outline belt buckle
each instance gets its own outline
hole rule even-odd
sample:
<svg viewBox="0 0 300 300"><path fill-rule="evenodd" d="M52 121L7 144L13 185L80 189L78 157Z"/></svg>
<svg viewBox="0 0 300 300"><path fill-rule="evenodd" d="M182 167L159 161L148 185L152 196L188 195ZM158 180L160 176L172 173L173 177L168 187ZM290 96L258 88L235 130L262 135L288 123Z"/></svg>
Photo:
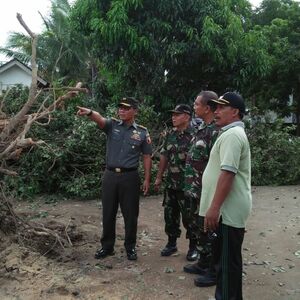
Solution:
<svg viewBox="0 0 300 300"><path fill-rule="evenodd" d="M120 173L121 173L121 168L115 168L115 172Z"/></svg>

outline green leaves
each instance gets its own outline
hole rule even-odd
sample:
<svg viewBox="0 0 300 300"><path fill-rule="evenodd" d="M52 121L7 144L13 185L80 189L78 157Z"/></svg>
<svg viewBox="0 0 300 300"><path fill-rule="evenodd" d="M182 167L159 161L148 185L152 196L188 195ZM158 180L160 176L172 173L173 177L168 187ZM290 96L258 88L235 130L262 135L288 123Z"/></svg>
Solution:
<svg viewBox="0 0 300 300"><path fill-rule="evenodd" d="M297 184L300 180L300 171L299 167L300 161L300 138L290 134L293 128L283 126L282 120L278 120L272 124L268 123L256 123L252 128L248 130L248 135L251 147L252 163L252 183L255 185L280 185Z"/></svg>
<svg viewBox="0 0 300 300"><path fill-rule="evenodd" d="M86 106L95 108L97 105L95 99L86 99L83 95L82 98L73 99L64 110L57 110L52 115L52 122L47 126L41 126L35 125L31 128L30 135L35 141L41 139L45 142L24 152L18 162L11 162L11 167L18 170L19 177L6 177L5 180L7 189L13 191L15 195L30 198L39 194L59 194L70 197L76 197L84 199L89 198L99 197L101 177L105 167L106 137L103 131L100 130L95 123L90 121L86 118L76 116L76 105ZM140 106L140 111L136 122L148 127L153 141L155 141L159 131L159 117L150 104L152 99L148 98L143 100ZM19 110L19 106L26 101L28 90L20 87L12 89L5 102L5 112L13 113ZM111 102L107 108L103 115L110 117L116 117L116 103Z"/></svg>
<svg viewBox="0 0 300 300"><path fill-rule="evenodd" d="M246 28L249 24L250 8L248 1L228 1L164 0L124 1L119 0L105 1L99 5L94 1L90 1L90 6L87 10L83 0L77 0L76 5L76 12L73 20L78 30L91 33L95 37L94 44L94 52L100 59L103 73L109 73L115 81L115 86L119 84L117 91L124 89L125 94L135 91L139 94L157 99L154 103L157 109L168 106L168 102L178 102L187 101L203 88L209 88L222 92L227 88L238 88L245 79L240 80L240 74L252 76L257 65L254 59L250 68L248 67L249 55L258 57L257 63L262 63L265 58L263 50L258 48L252 48L252 53L243 50L247 49ZM82 25L75 20L90 20ZM260 75L257 71L254 76Z"/></svg>
<svg viewBox="0 0 300 300"><path fill-rule="evenodd" d="M298 2L287 0L265 0L257 11L253 18L255 23L261 25L255 27L254 30L263 34L268 45L267 49L269 58L269 66L265 75L255 87L259 95L259 101L257 105L261 107L267 107L275 111L281 116L289 115L291 112L295 114L297 119L297 134L300 135L300 89L299 85L300 59L300 6ZM294 105L287 105L290 101L290 95L293 95L293 101ZM271 103L270 99L275 99Z"/></svg>

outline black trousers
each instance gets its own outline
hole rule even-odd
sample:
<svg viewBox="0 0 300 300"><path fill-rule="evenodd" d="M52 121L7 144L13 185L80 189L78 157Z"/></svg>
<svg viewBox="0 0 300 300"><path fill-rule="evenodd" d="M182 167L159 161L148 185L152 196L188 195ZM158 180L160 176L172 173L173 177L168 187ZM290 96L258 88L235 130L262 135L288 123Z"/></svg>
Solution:
<svg viewBox="0 0 300 300"><path fill-rule="evenodd" d="M216 300L243 300L242 291L242 268L243 264L242 259L242 243L243 243L245 228L236 228L220 223L217 232L217 237L214 241L212 249L215 266L217 273L217 283L215 295Z"/></svg>
<svg viewBox="0 0 300 300"><path fill-rule="evenodd" d="M139 171L133 171L121 173L117 173L112 171L106 170L104 173L102 185L102 209L103 217L102 215L103 228L101 240L102 248L110 250L114 248L116 233L116 217L119 205L124 219L125 229L125 240L124 245L126 249L134 248L136 244L137 226L139 211L140 178L138 172Z"/></svg>

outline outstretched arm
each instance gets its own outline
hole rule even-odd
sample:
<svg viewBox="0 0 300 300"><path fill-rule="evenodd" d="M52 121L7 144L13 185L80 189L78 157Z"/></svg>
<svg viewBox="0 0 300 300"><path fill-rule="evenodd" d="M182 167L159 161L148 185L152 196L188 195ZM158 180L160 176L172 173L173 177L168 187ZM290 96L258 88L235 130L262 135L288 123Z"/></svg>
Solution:
<svg viewBox="0 0 300 300"><path fill-rule="evenodd" d="M105 118L100 114L99 113L88 108L77 106L78 109L77 114L79 116L86 116L90 118L90 120L91 120L98 124L98 125L101 129L104 128L105 124L106 118Z"/></svg>

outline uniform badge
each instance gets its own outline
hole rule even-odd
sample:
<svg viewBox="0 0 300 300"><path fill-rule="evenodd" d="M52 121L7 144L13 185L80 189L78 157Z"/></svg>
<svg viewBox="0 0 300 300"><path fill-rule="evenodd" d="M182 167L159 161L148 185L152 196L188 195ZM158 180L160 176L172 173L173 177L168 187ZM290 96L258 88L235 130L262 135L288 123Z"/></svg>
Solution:
<svg viewBox="0 0 300 300"><path fill-rule="evenodd" d="M131 139L138 140L136 141L141 141L141 138L138 132L134 133L133 132L133 136L132 134Z"/></svg>

